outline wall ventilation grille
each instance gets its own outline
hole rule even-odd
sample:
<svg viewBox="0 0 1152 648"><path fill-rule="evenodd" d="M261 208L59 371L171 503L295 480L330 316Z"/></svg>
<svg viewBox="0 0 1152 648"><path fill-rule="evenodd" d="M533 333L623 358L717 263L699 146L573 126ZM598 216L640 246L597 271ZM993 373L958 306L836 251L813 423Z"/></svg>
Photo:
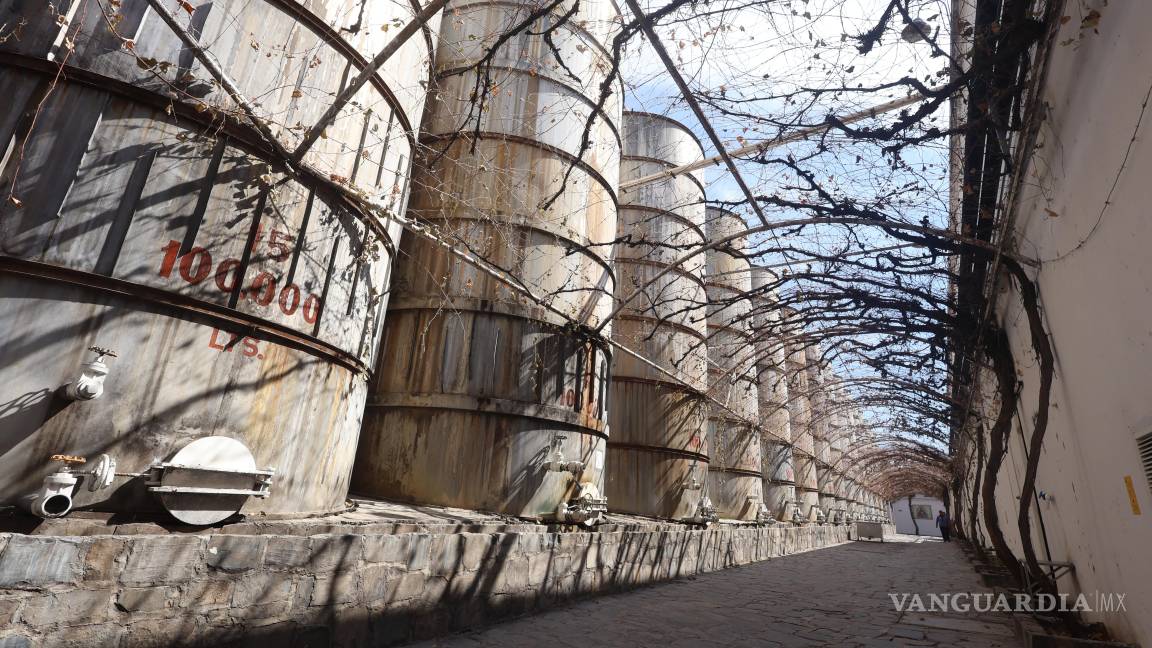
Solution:
<svg viewBox="0 0 1152 648"><path fill-rule="evenodd" d="M1136 439L1144 472L1150 486L1152 486L1152 433L1148 433Z"/></svg>

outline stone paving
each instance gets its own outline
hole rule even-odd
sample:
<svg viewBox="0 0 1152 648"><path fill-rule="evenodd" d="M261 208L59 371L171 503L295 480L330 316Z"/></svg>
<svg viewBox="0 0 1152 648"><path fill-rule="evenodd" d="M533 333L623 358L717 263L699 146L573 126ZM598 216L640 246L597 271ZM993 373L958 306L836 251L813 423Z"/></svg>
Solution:
<svg viewBox="0 0 1152 648"><path fill-rule="evenodd" d="M854 542L576 603L558 609L461 634L414 644L423 648L453 648L553 646L580 648L649 646L664 648L761 646L790 648L927 646L984 648L1019 647L1010 618L1004 613L897 612L889 593L987 592L957 545L911 536L897 536L884 542Z"/></svg>

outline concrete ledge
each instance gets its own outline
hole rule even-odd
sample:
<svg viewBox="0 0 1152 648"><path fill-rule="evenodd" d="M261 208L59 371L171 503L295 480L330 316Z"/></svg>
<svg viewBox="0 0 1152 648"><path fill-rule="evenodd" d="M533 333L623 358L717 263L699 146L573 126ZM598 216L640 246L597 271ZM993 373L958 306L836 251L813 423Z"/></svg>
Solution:
<svg viewBox="0 0 1152 648"><path fill-rule="evenodd" d="M241 644L245 646L382 646L444 634L555 605L573 599L721 569L847 542L850 528L826 526L766 528L720 525L702 531L655 522L642 529L561 532L525 525L515 532L285 535L261 534L86 536L60 537L0 533L0 648L31 646L176 646Z"/></svg>

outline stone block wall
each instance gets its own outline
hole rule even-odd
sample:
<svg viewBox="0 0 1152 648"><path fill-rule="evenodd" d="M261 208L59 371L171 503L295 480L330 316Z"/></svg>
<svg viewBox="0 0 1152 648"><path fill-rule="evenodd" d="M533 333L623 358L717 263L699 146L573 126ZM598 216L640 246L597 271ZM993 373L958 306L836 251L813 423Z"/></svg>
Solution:
<svg viewBox="0 0 1152 648"><path fill-rule="evenodd" d="M0 648L67 646L274 646L278 648L337 646L383 646L452 632L586 596L722 569L845 542L850 538L847 527L768 528L720 526L700 531L669 525L634 530L575 532L531 532L286 535L239 535L31 536L0 533Z"/></svg>

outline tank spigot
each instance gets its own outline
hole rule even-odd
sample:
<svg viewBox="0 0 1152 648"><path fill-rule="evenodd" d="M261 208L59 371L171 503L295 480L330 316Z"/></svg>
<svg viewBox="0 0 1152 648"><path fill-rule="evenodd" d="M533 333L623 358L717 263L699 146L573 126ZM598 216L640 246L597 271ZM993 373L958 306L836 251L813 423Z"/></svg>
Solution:
<svg viewBox="0 0 1152 648"><path fill-rule="evenodd" d="M64 391L65 396L71 400L81 400L85 401L97 399L102 395L104 381L110 371L104 360L105 356L112 357L117 357L116 353L104 348L94 346L87 349L97 354L95 359L82 365L80 374L75 381L67 384Z"/></svg>
<svg viewBox="0 0 1152 648"><path fill-rule="evenodd" d="M544 462L544 470L551 472L567 472L577 476L581 475L584 471L585 465L583 461L567 461L564 456L562 444L566 437L562 435L557 435L552 442L552 449L551 458Z"/></svg>
<svg viewBox="0 0 1152 648"><path fill-rule="evenodd" d="M765 502L759 501L756 511L756 516L755 521L759 524L775 524L775 519Z"/></svg>
<svg viewBox="0 0 1152 648"><path fill-rule="evenodd" d="M697 476L700 471L700 468L695 462L691 465L689 474L684 479L681 486L684 490L691 491L703 490L704 485L702 480Z"/></svg>
<svg viewBox="0 0 1152 648"><path fill-rule="evenodd" d="M719 520L716 511L709 497L705 494L700 499L692 516L683 520L685 523L706 526Z"/></svg>
<svg viewBox="0 0 1152 648"><path fill-rule="evenodd" d="M606 499L599 492L595 485L590 483L584 483L579 485L574 497L567 502L560 502L555 515L558 522L592 527L605 521L608 508Z"/></svg>

